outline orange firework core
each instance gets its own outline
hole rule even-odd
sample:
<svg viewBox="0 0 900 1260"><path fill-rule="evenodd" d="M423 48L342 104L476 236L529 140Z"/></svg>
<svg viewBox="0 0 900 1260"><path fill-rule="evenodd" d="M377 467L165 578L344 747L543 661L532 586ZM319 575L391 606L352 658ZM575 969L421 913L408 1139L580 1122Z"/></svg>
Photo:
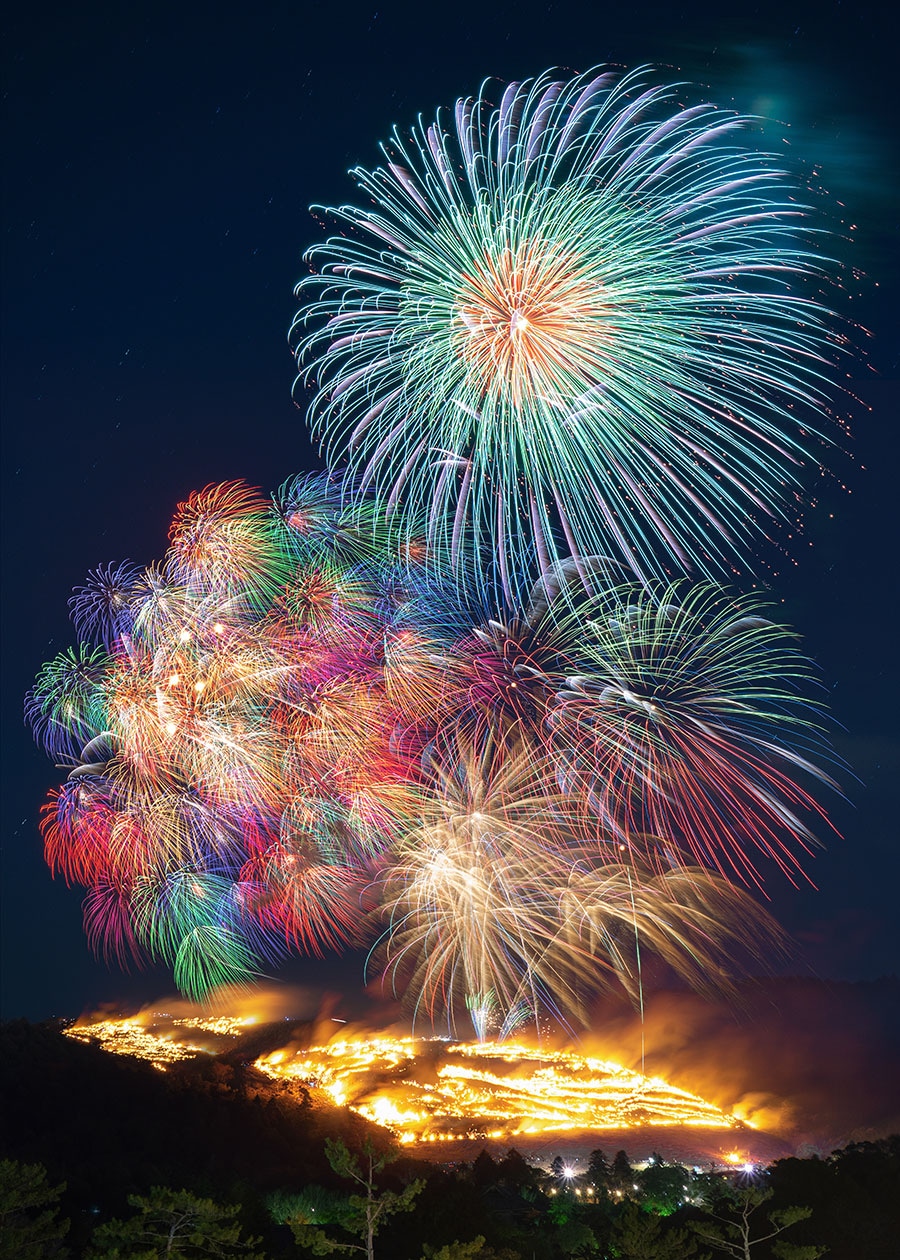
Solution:
<svg viewBox="0 0 900 1260"><path fill-rule="evenodd" d="M571 383L573 375L586 385L597 378L597 346L604 338L604 310L598 282L587 274L577 255L542 242L524 242L514 249L505 248L497 255L487 255L465 276L455 303L462 325L460 349L484 395L495 389L498 378L514 406L527 398L556 393L563 382Z"/></svg>

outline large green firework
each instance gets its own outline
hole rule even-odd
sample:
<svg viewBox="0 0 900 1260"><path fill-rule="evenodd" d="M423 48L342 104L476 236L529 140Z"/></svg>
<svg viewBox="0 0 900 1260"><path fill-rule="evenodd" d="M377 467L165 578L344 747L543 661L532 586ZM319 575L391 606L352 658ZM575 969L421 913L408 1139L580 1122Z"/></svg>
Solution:
<svg viewBox="0 0 900 1260"><path fill-rule="evenodd" d="M490 83L478 98L458 101L454 121L420 122L383 146L384 167L354 170L365 204L331 209L343 232L308 251L314 272L297 286L303 304L291 332L301 371L297 386L314 384L308 417L332 458L348 458L351 475L375 486L385 514L428 521L432 542L452 555L491 585L498 579L508 598L521 593L523 577L570 555L609 554L643 578L676 570L722 571L757 519L776 514L805 456L800 424L826 399L828 367L841 340L819 298L826 272L795 188L776 159L743 142L750 120L708 104L683 107L675 88L650 86L640 70L627 76L593 71L562 83L549 75L506 87L495 106Z"/></svg>

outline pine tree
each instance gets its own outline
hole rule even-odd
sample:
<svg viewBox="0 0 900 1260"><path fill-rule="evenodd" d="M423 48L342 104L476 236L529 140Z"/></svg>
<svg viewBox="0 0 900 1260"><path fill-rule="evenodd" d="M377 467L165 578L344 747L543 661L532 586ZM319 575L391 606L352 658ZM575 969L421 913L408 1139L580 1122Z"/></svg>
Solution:
<svg viewBox="0 0 900 1260"><path fill-rule="evenodd" d="M671 1214L683 1203L689 1188L690 1174L686 1168L678 1164L669 1165L660 1158L652 1160L644 1170L636 1174L636 1179L640 1189L640 1198L645 1207L663 1216Z"/></svg>
<svg viewBox="0 0 900 1260"><path fill-rule="evenodd" d="M611 1172L611 1177L613 1185L624 1192L630 1192L634 1184L634 1171L624 1150L619 1150L614 1157Z"/></svg>
<svg viewBox="0 0 900 1260"><path fill-rule="evenodd" d="M697 1256L697 1243L685 1229L664 1227L658 1214L642 1211L634 1202L628 1202L622 1211L611 1232L612 1253L619 1260L709 1260L709 1253Z"/></svg>
<svg viewBox="0 0 900 1260"><path fill-rule="evenodd" d="M196 1197L187 1191L153 1186L148 1196L129 1195L127 1203L138 1211L126 1221L116 1219L99 1226L92 1237L92 1247L88 1254L90 1260L166 1260L172 1257L204 1258L209 1257L221 1260L232 1257L242 1257L246 1260L264 1260L263 1252L256 1250L260 1240L254 1238L240 1239L241 1227L237 1219L240 1208Z"/></svg>
<svg viewBox="0 0 900 1260"><path fill-rule="evenodd" d="M475 1184L482 1189L496 1184L499 1178L499 1171L497 1163L491 1156L486 1149L483 1149L472 1163L472 1177Z"/></svg>
<svg viewBox="0 0 900 1260"><path fill-rule="evenodd" d="M439 1248L424 1244L422 1260L483 1260L485 1239L481 1234L468 1242L455 1241Z"/></svg>
<svg viewBox="0 0 900 1260"><path fill-rule="evenodd" d="M773 1190L750 1186L739 1190L733 1190L716 1211L709 1212L710 1220L692 1223L691 1227L699 1239L712 1245L717 1251L734 1260L753 1260L754 1251L761 1244L771 1244L769 1249L780 1260L818 1260L828 1248L816 1245L797 1245L784 1240L771 1241L793 1225L810 1217L812 1213L809 1207L795 1206L767 1211L762 1210L772 1197Z"/></svg>
<svg viewBox="0 0 900 1260"><path fill-rule="evenodd" d="M57 1202L66 1184L51 1187L48 1183L46 1169L40 1164L25 1164L12 1160L2 1160L0 1164L0 1260L43 1260L50 1257L63 1257L69 1253L62 1243L70 1223L57 1218Z"/></svg>
<svg viewBox="0 0 900 1260"><path fill-rule="evenodd" d="M314 1255L325 1255L332 1251L363 1252L368 1260L374 1260L374 1240L379 1228L390 1215L411 1210L415 1199L424 1187L424 1180L414 1180L401 1191L379 1190L376 1185L377 1175L398 1157L392 1152L379 1152L369 1138L365 1141L359 1156L351 1152L342 1141L327 1139L325 1145L326 1155L333 1169L338 1175L356 1183L362 1192L351 1194L347 1202L347 1209L341 1224L348 1233L360 1235L360 1243L335 1242L325 1230L305 1217L288 1219L287 1224L292 1228L296 1243L313 1251Z"/></svg>
<svg viewBox="0 0 900 1260"><path fill-rule="evenodd" d="M521 1155L517 1150L511 1148L500 1162L497 1169L500 1181L511 1187L519 1189L525 1186L533 1186L537 1183L538 1175L536 1171Z"/></svg>
<svg viewBox="0 0 900 1260"><path fill-rule="evenodd" d="M481 1234L468 1242L455 1241L440 1247L424 1244L422 1260L521 1260L519 1253L507 1248L495 1249L485 1245L485 1239Z"/></svg>
<svg viewBox="0 0 900 1260"><path fill-rule="evenodd" d="M598 1148L590 1152L587 1171L587 1178L597 1191L608 1191L611 1182L612 1170L602 1150Z"/></svg>

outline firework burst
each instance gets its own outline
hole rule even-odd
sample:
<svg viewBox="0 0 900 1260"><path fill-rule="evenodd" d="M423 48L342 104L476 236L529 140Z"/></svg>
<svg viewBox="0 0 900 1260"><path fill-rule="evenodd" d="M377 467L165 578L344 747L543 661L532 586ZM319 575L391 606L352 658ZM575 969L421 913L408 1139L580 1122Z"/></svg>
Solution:
<svg viewBox="0 0 900 1260"><path fill-rule="evenodd" d="M568 615L586 619L583 652L587 671L570 677L556 695L551 718L568 787L626 848L647 852L647 835L654 837L659 861L671 866L676 851L689 855L687 860L741 881L763 885L753 859L764 855L793 879L801 870L797 855L817 845L809 820L824 821L824 811L804 785L817 781L837 786L810 758L828 753L821 729L822 709L808 698L812 666L796 649L794 635L770 619L770 609L759 599L742 599L709 584L686 589L683 584L652 589L617 588Z"/></svg>
<svg viewBox="0 0 900 1260"><path fill-rule="evenodd" d="M354 517L335 497L333 480L290 481L290 501L304 504L307 527L300 547L285 528L284 494L272 506L247 486L209 487L178 510L169 555L142 574L106 567L90 580L124 602L111 621L110 598L77 593L72 616L81 625L87 607L97 641L61 654L41 671L26 707L37 736L69 773L41 813L46 859L53 872L86 888L85 929L97 953L120 964L145 956L168 964L185 992L197 997L213 984L242 982L289 950L320 953L376 940L383 970L417 1009L454 1027L466 1011L477 1027L515 1027L525 1010L585 1019L592 991L611 983L639 993L642 950L651 951L697 987L726 986L730 961L761 940L778 943L778 929L749 900L738 883L759 883L762 858L794 877L814 840L807 819L822 813L798 780L824 778L808 755L821 745L817 708L803 700L810 668L764 606L713 588L611 586L607 562L595 558L558 564L537 582L520 612L493 610L396 548L396 534L372 534L371 500L363 498L354 542Z"/></svg>
<svg viewBox="0 0 900 1260"><path fill-rule="evenodd" d="M808 700L811 668L766 607L712 583L760 519L777 514L796 487L810 408L821 406L840 337L819 298L825 275L795 190L776 159L744 144L751 121L650 84L647 74L588 73L565 82L546 76L458 102L454 117L392 135L382 168L354 172L368 207L333 210L344 232L313 248L292 335L314 429L348 469L288 478L270 500L240 481L205 487L178 506L161 563L97 567L69 601L82 644L44 665L25 704L37 740L68 775L43 808L41 827L50 870L85 888L85 933L108 962L163 961L189 996L251 978L290 950L315 953L363 943L412 1008L451 1028L469 1018L480 1037L508 1033L526 1018L588 1019L592 993L615 984L640 1001L643 955L649 950L696 988L727 987L735 963L781 944L779 931L746 890L762 888L766 863L795 880L824 815L813 794L824 748L820 707ZM706 575L694 588L665 576L672 570Z"/></svg>
<svg viewBox="0 0 900 1260"><path fill-rule="evenodd" d="M804 223L807 211L778 161L746 144L750 120L705 104L682 107L676 89L648 85L648 75L589 72L563 83L548 75L457 102L454 117L395 133L383 148L385 165L353 172L367 205L328 210L345 230L307 254L315 272L297 286L303 304L291 333L301 371L297 389L315 382L308 418L332 457L349 460L351 475L375 487L385 519L427 521L428 540L483 582L519 599L535 565L545 574L558 560L604 552L642 577L692 566L709 575L731 562L753 519L777 513L805 455L798 416L822 404L837 343L829 315L810 295L822 287L823 264Z"/></svg>

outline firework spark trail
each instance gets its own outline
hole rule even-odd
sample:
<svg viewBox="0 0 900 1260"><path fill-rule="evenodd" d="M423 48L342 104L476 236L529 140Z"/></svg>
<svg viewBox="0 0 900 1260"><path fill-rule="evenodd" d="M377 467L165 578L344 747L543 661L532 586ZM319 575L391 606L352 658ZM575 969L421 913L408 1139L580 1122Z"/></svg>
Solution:
<svg viewBox="0 0 900 1260"><path fill-rule="evenodd" d="M689 589L677 584L654 588L615 587L597 600L583 600L570 614L579 624L588 623L583 655L590 662L585 673L567 678L550 716L573 793L580 793L626 846L644 848L646 836L658 837L657 852L663 864L673 863L673 848L683 849L692 861L734 879L763 886L754 855L774 861L790 879L801 873L798 855L817 845L809 821L826 819L820 804L790 776L834 784L809 758L826 756L821 707L807 697L812 679L810 664L795 648L791 633L765 616L770 610L757 598L740 598L706 583Z"/></svg>
<svg viewBox="0 0 900 1260"><path fill-rule="evenodd" d="M298 393L313 383L308 419L330 454L375 488L388 517L428 522L429 539L454 558L463 538L478 581L521 599L536 563L544 574L564 558L606 552L642 578L692 566L711 577L730 565L755 524L783 511L785 496L797 488L810 430L828 395L829 367L844 342L829 312L809 295L829 278L802 197L773 155L757 152L745 138L753 121L707 104L681 107L676 88L652 86L646 70L623 75L592 71L561 83L549 75L507 86L497 107L492 84L456 105L455 118L396 132L382 148L385 165L352 171L367 205L325 209L344 231L307 252L314 273L298 284L302 304L291 333L299 365Z"/></svg>
<svg viewBox="0 0 900 1260"><path fill-rule="evenodd" d="M699 988L727 988L730 956L778 946L779 931L748 896L711 871L684 864L660 873L636 846L623 858L618 844L586 815L578 797L546 785L552 764L533 747L488 746L476 752L462 740L455 758L432 764L421 825L399 844L385 873L384 904L389 923L380 951L397 992L409 992L431 1013L452 1012L467 1005L474 1024L495 1032L506 1014L521 1006L584 1018L590 998L599 988L618 985L637 998L640 984L639 941Z"/></svg>
<svg viewBox="0 0 900 1260"><path fill-rule="evenodd" d="M817 745L817 709L800 701L810 669L760 604L714 589L610 587L600 563L582 562L598 589L589 592L573 565L545 577L521 612L496 611L436 580L424 548L398 550L396 533L372 532L371 500L363 496L356 519L327 478L292 479L264 512L259 494L234 483L195 494L175 517L172 548L159 567L97 570L91 580L117 597L77 594L72 614L103 643L64 653L41 671L27 705L37 735L70 772L41 814L46 858L53 872L87 888L84 927L96 952L121 965L146 955L171 965L180 988L195 997L218 984L246 980L290 949L314 954L375 940L374 958L414 1008L450 1030L469 1020L483 1037L511 1032L526 1015L585 1020L593 992L612 984L640 997L641 951L654 952L697 987L725 986L734 961L780 944L776 927L736 884L757 882L760 856L792 870L811 836L800 805L811 805L789 772L812 772L804 751Z"/></svg>
<svg viewBox="0 0 900 1260"><path fill-rule="evenodd" d="M668 572L721 572L761 517L777 515L797 486L812 409L825 403L829 365L844 344L831 313L809 296L830 277L795 189L774 158L743 146L748 120L705 104L685 107L644 73L543 77L458 103L454 121L393 133L382 168L354 172L370 206L333 211L347 232L313 248L293 333L303 383L316 381L308 416L330 452L349 459L347 470L290 477L270 500L238 480L204 488L179 505L161 563L96 567L69 602L81 643L44 665L25 704L36 738L68 776L41 811L45 855L52 872L85 887L85 932L108 962L163 960L192 998L222 984L246 982L291 949L314 953L364 943L411 1007L451 1030L468 1019L482 1038L508 1035L526 1018L587 1019L592 993L616 983L642 1003L642 957L651 951L696 987L726 986L733 965L781 945L779 930L745 889L763 890L767 864L795 881L825 814L811 792L827 754L808 664L763 604L707 582L691 589Z"/></svg>
<svg viewBox="0 0 900 1260"><path fill-rule="evenodd" d="M180 987L196 996L214 984L251 977L261 964L296 946L317 952L360 939L365 918L359 899L381 852L413 806L405 787L415 760L390 748L395 709L384 685L384 639L391 627L392 607L382 594L382 573L388 560L364 533L364 511L354 525L334 501L329 479L312 476L283 486L275 508L249 487L233 482L192 495L175 516L169 553L158 569L98 569L72 605L75 620L106 645L65 652L43 668L26 704L36 735L71 774L43 811L42 825L48 864L67 879L86 885L85 926L97 952L119 961L144 952L173 966ZM368 550L368 570L357 561Z"/></svg>

